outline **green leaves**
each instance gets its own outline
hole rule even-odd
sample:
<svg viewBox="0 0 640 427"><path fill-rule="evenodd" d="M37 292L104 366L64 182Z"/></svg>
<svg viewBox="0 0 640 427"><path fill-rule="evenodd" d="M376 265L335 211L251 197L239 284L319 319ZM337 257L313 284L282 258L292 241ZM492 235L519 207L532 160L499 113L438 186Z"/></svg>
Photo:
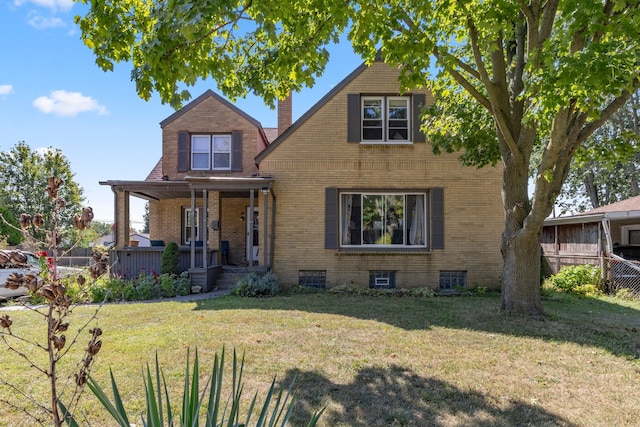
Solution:
<svg viewBox="0 0 640 427"><path fill-rule="evenodd" d="M199 361L197 348L191 370L188 350L182 398L180 427L196 427L200 425L200 409L206 407L206 419L204 425L208 427L220 427L249 426L257 399L256 392L247 411L244 423L240 423L240 402L242 401L244 357L239 361L235 349L233 353L231 393L223 407L221 398L223 386L225 359L224 347L219 358L216 352L211 374L201 392L199 384ZM171 426L174 422L171 404L166 381L159 366L158 357L156 353L155 368L155 383L148 364L143 375L146 400L146 418L142 418L145 426L154 427ZM293 387L295 380L295 376L285 393L283 388L276 394L275 378L271 384L257 420L253 425L257 427L267 427L286 426L293 412L295 401ZM123 427L129 427L129 421L113 374L110 369L111 384L114 402L113 403L93 378L89 378L88 386L117 424ZM313 414L307 426L312 427L316 425L323 411L322 410ZM206 406L203 401L208 394Z"/></svg>

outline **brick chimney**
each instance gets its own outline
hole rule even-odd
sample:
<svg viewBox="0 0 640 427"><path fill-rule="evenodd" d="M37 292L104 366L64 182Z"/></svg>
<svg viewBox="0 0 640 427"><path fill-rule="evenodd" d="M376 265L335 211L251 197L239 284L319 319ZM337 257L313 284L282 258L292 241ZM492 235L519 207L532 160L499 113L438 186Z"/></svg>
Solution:
<svg viewBox="0 0 640 427"><path fill-rule="evenodd" d="M290 93L284 100L278 99L277 109L278 121L278 136L291 126L292 122L292 97Z"/></svg>

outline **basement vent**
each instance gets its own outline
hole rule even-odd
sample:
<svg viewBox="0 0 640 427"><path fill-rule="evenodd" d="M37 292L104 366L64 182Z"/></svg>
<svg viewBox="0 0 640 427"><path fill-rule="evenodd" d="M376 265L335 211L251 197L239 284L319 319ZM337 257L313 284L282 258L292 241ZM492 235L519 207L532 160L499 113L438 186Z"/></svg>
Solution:
<svg viewBox="0 0 640 427"><path fill-rule="evenodd" d="M454 290L457 288L466 288L467 286L466 281L467 271L440 271L439 286L441 290Z"/></svg>
<svg viewBox="0 0 640 427"><path fill-rule="evenodd" d="M310 287L322 289L326 289L326 270L299 270L299 279L298 284L302 287Z"/></svg>
<svg viewBox="0 0 640 427"><path fill-rule="evenodd" d="M396 271L369 271L369 287L375 289L391 289L396 288Z"/></svg>

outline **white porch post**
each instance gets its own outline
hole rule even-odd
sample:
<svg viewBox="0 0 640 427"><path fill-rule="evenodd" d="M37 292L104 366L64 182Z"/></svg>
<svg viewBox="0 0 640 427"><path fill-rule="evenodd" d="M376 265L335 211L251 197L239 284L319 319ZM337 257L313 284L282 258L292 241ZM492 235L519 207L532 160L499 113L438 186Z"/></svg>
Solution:
<svg viewBox="0 0 640 427"><path fill-rule="evenodd" d="M208 238L207 234L208 228L208 221L207 208L208 204L207 200L208 190L204 189L203 192L203 214L202 212L203 220L201 227L202 228L201 237L203 242L202 249L202 264L205 269L208 267L207 259L208 251L208 243L207 245Z"/></svg>
<svg viewBox="0 0 640 427"><path fill-rule="evenodd" d="M248 263L249 267L253 267L253 241L254 219L254 207L255 203L254 196L254 191L252 188L250 191L250 206L248 214L249 218L248 219L248 232L247 241Z"/></svg>

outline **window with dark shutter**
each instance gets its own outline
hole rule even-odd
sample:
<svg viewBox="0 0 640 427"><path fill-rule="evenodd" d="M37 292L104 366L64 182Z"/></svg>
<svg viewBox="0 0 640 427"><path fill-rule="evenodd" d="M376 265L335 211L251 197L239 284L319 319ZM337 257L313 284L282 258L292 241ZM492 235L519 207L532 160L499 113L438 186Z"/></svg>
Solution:
<svg viewBox="0 0 640 427"><path fill-rule="evenodd" d="M347 124L347 142L361 142L361 117L360 113L361 109L360 94L347 94Z"/></svg>
<svg viewBox="0 0 640 427"><path fill-rule="evenodd" d="M430 190L431 198L431 222L432 228L431 249L444 249L444 192L443 188L435 188Z"/></svg>
<svg viewBox="0 0 640 427"><path fill-rule="evenodd" d="M414 143L418 142L419 143L426 142L425 134L420 130L421 122L421 109L425 106L426 98L424 94L414 94L412 97L412 123L413 141Z"/></svg>
<svg viewBox="0 0 640 427"><path fill-rule="evenodd" d="M330 187L325 189L325 249L338 249L338 188Z"/></svg>
<svg viewBox="0 0 640 427"><path fill-rule="evenodd" d="M243 171L243 140L241 131L234 131L231 135L232 148L232 152L231 171Z"/></svg>
<svg viewBox="0 0 640 427"><path fill-rule="evenodd" d="M189 168L189 154L188 140L189 140L187 132L178 132L178 157L177 172L187 172Z"/></svg>

